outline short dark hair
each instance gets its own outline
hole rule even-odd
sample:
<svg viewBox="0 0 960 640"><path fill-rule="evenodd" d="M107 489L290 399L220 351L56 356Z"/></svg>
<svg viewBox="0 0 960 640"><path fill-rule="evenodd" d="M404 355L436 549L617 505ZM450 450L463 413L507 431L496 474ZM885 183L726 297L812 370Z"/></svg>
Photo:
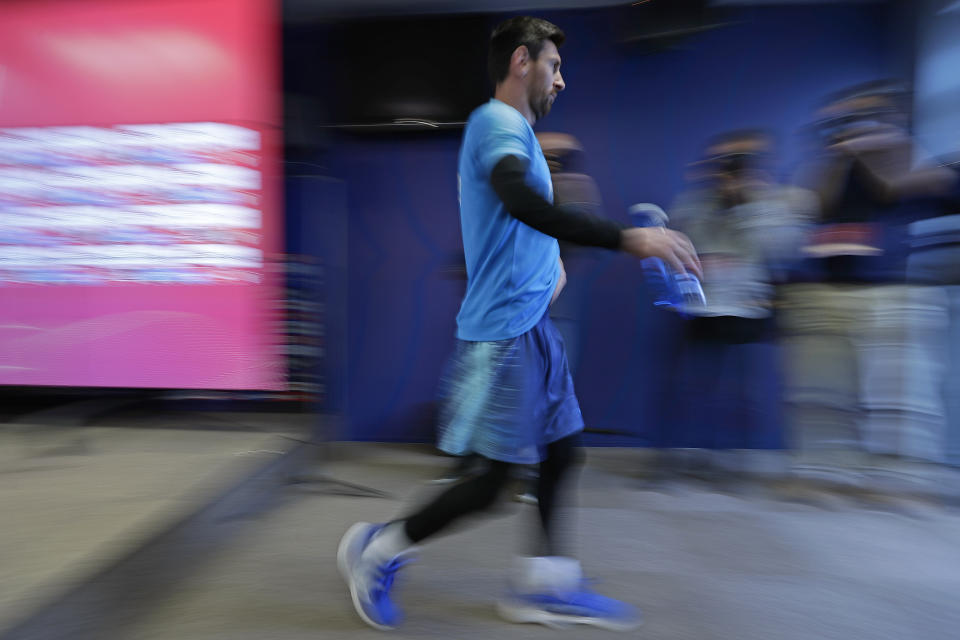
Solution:
<svg viewBox="0 0 960 640"><path fill-rule="evenodd" d="M765 143L770 146L776 145L776 137L771 131L758 128L748 128L728 131L714 136L709 139L705 148L709 150L718 146L740 142L752 142Z"/></svg>
<svg viewBox="0 0 960 640"><path fill-rule="evenodd" d="M824 104L828 105L863 98L880 98L895 102L902 100L909 95L910 91L906 83L893 79L882 79L857 84L829 94L824 100Z"/></svg>
<svg viewBox="0 0 960 640"><path fill-rule="evenodd" d="M518 16L500 23L493 31L490 40L488 60L488 71L491 83L495 87L508 76L512 54L520 46L526 46L532 59L536 60L546 41L550 40L559 48L565 40L566 36L560 28L546 20L528 16Z"/></svg>
<svg viewBox="0 0 960 640"><path fill-rule="evenodd" d="M855 85L827 95L822 102L818 112L816 125L822 126L837 122L856 120L871 120L882 121L908 128L908 121L911 110L911 89L906 83L896 80L876 80Z"/></svg>

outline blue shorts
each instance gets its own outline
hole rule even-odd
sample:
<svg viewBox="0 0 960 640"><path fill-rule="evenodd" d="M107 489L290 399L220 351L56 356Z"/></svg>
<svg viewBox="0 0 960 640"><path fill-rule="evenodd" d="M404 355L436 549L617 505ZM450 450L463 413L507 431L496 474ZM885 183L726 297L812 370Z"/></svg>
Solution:
<svg viewBox="0 0 960 640"><path fill-rule="evenodd" d="M491 459L518 464L534 464L543 459L547 444L582 431L584 425L578 401L575 394L562 338L546 313L535 327L518 337L499 341L474 342L458 340L456 349L441 385L441 406L439 420L439 449L454 455L478 454Z"/></svg>

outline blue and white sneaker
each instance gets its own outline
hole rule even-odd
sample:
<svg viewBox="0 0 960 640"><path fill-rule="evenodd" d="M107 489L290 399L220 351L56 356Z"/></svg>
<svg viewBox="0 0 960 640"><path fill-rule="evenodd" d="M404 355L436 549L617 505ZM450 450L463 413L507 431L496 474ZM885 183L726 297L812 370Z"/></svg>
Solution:
<svg viewBox="0 0 960 640"><path fill-rule="evenodd" d="M376 534L382 530L385 525L360 522L353 525L342 537L338 550L338 567L349 588L353 603L360 618L369 625L380 630L391 630L402 620L402 613L390 598L390 593L397 571L410 561L409 555L401 555L383 563L377 564L362 559L362 554Z"/></svg>
<svg viewBox="0 0 960 640"><path fill-rule="evenodd" d="M587 590L579 562L573 558L557 556L519 558L510 581L509 596L499 602L498 609L502 617L513 622L543 624L552 627L564 627L575 624L588 624L608 629L626 631L636 628L640 621L640 615L632 606Z"/></svg>
<svg viewBox="0 0 960 640"><path fill-rule="evenodd" d="M549 627L558 629L577 624L590 625L614 631L630 631L640 626L641 620L639 611L625 603L596 593L585 588L562 594L528 594L512 593L498 603L498 612L506 620L517 623L538 623Z"/></svg>

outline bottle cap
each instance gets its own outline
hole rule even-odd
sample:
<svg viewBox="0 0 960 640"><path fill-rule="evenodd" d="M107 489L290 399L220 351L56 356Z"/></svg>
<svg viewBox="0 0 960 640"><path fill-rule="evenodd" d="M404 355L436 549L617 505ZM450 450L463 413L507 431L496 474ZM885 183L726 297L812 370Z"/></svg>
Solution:
<svg viewBox="0 0 960 640"><path fill-rule="evenodd" d="M636 226L648 227L657 226L666 226L669 218L662 208L655 204L649 203L639 203L632 206L628 209L628 213L634 220Z"/></svg>

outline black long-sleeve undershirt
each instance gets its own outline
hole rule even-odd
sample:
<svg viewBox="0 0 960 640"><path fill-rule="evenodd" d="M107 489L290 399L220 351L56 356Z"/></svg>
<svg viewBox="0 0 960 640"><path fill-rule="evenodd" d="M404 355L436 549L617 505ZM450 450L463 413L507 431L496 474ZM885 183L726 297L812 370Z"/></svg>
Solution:
<svg viewBox="0 0 960 640"><path fill-rule="evenodd" d="M526 163L512 154L501 159L491 172L491 184L509 214L536 230L560 240L580 245L616 249L620 246L622 226L614 221L551 204L526 183Z"/></svg>

